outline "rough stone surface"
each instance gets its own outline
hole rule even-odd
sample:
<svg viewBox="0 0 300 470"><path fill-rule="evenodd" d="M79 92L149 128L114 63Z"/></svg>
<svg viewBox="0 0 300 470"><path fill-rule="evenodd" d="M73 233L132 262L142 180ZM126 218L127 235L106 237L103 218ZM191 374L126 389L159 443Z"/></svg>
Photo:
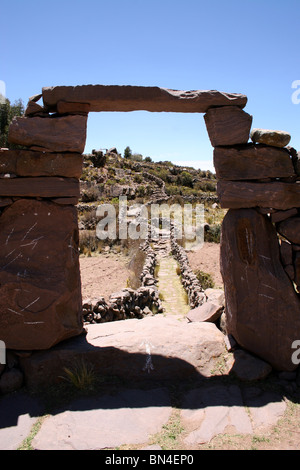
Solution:
<svg viewBox="0 0 300 470"><path fill-rule="evenodd" d="M77 213L75 208L71 206L60 206L54 203L20 199L3 211L0 220L0 243L2 247L0 258L0 322L1 338L9 349L20 349L29 350L49 348L59 341L79 334L82 330L82 307L78 252L78 240Z"/></svg>
<svg viewBox="0 0 300 470"><path fill-rule="evenodd" d="M10 394L0 398L0 450L16 450L22 443L25 438L29 436L31 429L37 418L39 416L43 413L43 407L39 404L37 400L22 392L19 392Z"/></svg>
<svg viewBox="0 0 300 470"><path fill-rule="evenodd" d="M280 417L282 417L286 409L286 405L281 396L273 392L263 391L256 387L245 388L245 390L235 385L228 386L220 384L215 386L209 385L196 389L190 391L186 396L181 414L185 427L190 429L190 432L185 439L185 443L190 445L197 444L204 444L220 433L233 434L251 434L255 432L266 430L270 426L275 425Z"/></svg>
<svg viewBox="0 0 300 470"><path fill-rule="evenodd" d="M298 210L296 208L292 208L284 211L278 211L271 213L271 220L273 223L277 223L287 219L294 216L298 214Z"/></svg>
<svg viewBox="0 0 300 470"><path fill-rule="evenodd" d="M224 283L226 302L226 326L228 334L232 334L239 345L271 364L275 369L284 370L294 370L297 366L291 361L291 345L295 339L300 338L300 303L294 288L284 270L280 260L279 246L276 232L270 220L253 209L245 210L229 210L224 219L221 240L221 271Z"/></svg>
<svg viewBox="0 0 300 470"><path fill-rule="evenodd" d="M70 152L81 153L84 151L86 138L87 116L77 115L69 115L71 116L49 117L15 117L10 125L8 139L10 143L31 147L35 150L39 150L53 152Z"/></svg>
<svg viewBox="0 0 300 470"><path fill-rule="evenodd" d="M8 173L23 177L50 176L55 176L75 178L81 178L83 161L82 155L71 153L64 154L60 153L48 153L23 150L0 150L0 173Z"/></svg>
<svg viewBox="0 0 300 470"><path fill-rule="evenodd" d="M17 390L22 387L23 381L23 375L22 373L19 369L15 368L14 368L4 371L0 378L0 394L5 394L13 392Z"/></svg>
<svg viewBox="0 0 300 470"><path fill-rule="evenodd" d="M286 149L282 149L261 145L248 144L234 147L219 147L214 149L214 165L216 172L217 179L234 180L247 180L267 178L287 177L295 175L293 164L288 151Z"/></svg>
<svg viewBox="0 0 300 470"><path fill-rule="evenodd" d="M300 244L300 217L293 217L288 219L287 219L279 223L278 223L276 227L278 232L286 238L286 239L295 244Z"/></svg>
<svg viewBox="0 0 300 470"><path fill-rule="evenodd" d="M191 391L186 397L181 414L184 426L188 427L192 430L185 439L185 444L202 444L210 441L214 436L227 431L229 426L233 429L234 434L250 434L252 431L251 421L243 405L243 401L240 389L237 385L228 386L224 385L209 385Z"/></svg>
<svg viewBox="0 0 300 470"><path fill-rule="evenodd" d="M206 289L205 289L204 293L208 302L211 302L216 304L220 306L220 307L224 307L225 305L225 299L224 290L222 289L208 288Z"/></svg>
<svg viewBox="0 0 300 470"><path fill-rule="evenodd" d="M258 206L267 208L271 208L281 210L285 210L296 207L300 207L300 183L291 183L277 182L277 181L266 183L239 181L231 181L219 180L217 184L217 194L222 208L229 208L233 209L244 208L249 208Z"/></svg>
<svg viewBox="0 0 300 470"><path fill-rule="evenodd" d="M289 133L282 131L277 130L257 129L253 129L250 134L251 140L255 143L260 143L272 146L279 147L284 147L288 145L290 141L291 137Z"/></svg>
<svg viewBox="0 0 300 470"><path fill-rule="evenodd" d="M205 123L210 140L213 147L230 145L243 144L247 143L249 139L249 135L253 117L238 107L234 106L225 106L223 107L210 108L204 116Z"/></svg>
<svg viewBox="0 0 300 470"><path fill-rule="evenodd" d="M54 415L45 420L39 432L32 442L34 450L95 450L113 448L126 444L141 444L147 442L149 435L157 433L168 420L172 410L167 390L160 388L149 390L127 390L114 395L107 395L97 398L82 399L72 402L68 410L59 411Z"/></svg>
<svg viewBox="0 0 300 470"><path fill-rule="evenodd" d="M29 178L14 178L0 179L0 192L1 196L32 197L48 198L63 197L73 197L80 198L80 192L79 181L74 178L48 177L31 177Z"/></svg>
<svg viewBox="0 0 300 470"><path fill-rule="evenodd" d="M239 94L219 92L215 90L201 91L202 90L185 91L173 90L157 87L129 86L107 85L84 85L75 87L69 86L45 87L42 90L44 105L51 111L56 111L58 102L63 101L73 103L84 103L90 105L90 111L125 111L144 110L158 112L206 112L209 107L214 106L218 106L233 105L243 107L247 104L247 96Z"/></svg>
<svg viewBox="0 0 300 470"><path fill-rule="evenodd" d="M218 319L222 312L222 307L218 304L217 304L207 301L200 306L190 310L186 316L187 319L191 322L206 322L206 321L210 322L214 322Z"/></svg>
<svg viewBox="0 0 300 470"><path fill-rule="evenodd" d="M280 243L280 255L282 263L284 266L289 265L291 265L293 261L293 254L292 245L288 242L284 240L281 240Z"/></svg>
<svg viewBox="0 0 300 470"><path fill-rule="evenodd" d="M272 370L272 368L269 364L262 360L250 354L246 351L240 349L234 350L234 362L232 367L231 372L235 375L241 380L246 381L254 381L262 379L268 376Z"/></svg>
<svg viewBox="0 0 300 470"><path fill-rule="evenodd" d="M130 319L111 323L93 324L87 326L87 337L81 336L58 345L48 351L35 353L29 357L20 359L25 376L27 385L32 388L61 381L61 377L64 373L62 366L72 365L78 356L88 360L101 375L114 375L135 381L181 379L202 376L210 376L220 355L226 351L224 340L224 336L213 323L189 323L185 320L169 317L159 314L152 317L146 317L142 319ZM43 370L47 370L47 377L45 377Z"/></svg>

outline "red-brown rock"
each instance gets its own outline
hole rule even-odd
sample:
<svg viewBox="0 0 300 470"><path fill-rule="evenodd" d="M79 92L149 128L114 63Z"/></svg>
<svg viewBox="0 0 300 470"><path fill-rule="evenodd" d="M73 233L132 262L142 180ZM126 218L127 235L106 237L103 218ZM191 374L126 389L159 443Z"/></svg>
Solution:
<svg viewBox="0 0 300 470"><path fill-rule="evenodd" d="M51 111L57 111L57 105L60 101L89 104L91 112L100 111L125 111L144 110L156 112L186 112L191 113L195 112L199 113L206 112L209 107L214 106L223 106L234 105L243 108L247 102L247 96L240 94L219 92L215 90L202 90L182 91L156 87L106 85L84 85L80 86L67 86L45 87L42 90L44 106Z"/></svg>
<svg viewBox="0 0 300 470"><path fill-rule="evenodd" d="M200 306L190 310L186 316L187 319L191 322L215 322L221 315L223 307L219 305L219 304L208 301L206 302L205 302Z"/></svg>
<svg viewBox="0 0 300 470"><path fill-rule="evenodd" d="M259 129L253 129L251 132L251 139L253 142L257 142L272 146L279 147L285 147L289 143L291 138L290 134L284 131L277 130Z"/></svg>
<svg viewBox="0 0 300 470"><path fill-rule="evenodd" d="M232 335L241 346L265 360L278 370L294 370L298 366L292 363L292 353L291 346L293 341L300 338L300 302L292 284L284 270L280 261L279 246L276 231L268 217L260 214L254 209L246 210L230 210L226 215L223 222L221 245L221 270L225 288L226 304L227 332Z"/></svg>
<svg viewBox="0 0 300 470"><path fill-rule="evenodd" d="M246 145L231 147L218 147L214 149L214 164L217 178L228 180L252 180L266 178L273 178L295 176L293 164L288 151L283 149L261 145L247 144Z"/></svg>
<svg viewBox="0 0 300 470"><path fill-rule="evenodd" d="M35 117L15 117L10 125L8 139L10 143L31 147L35 150L39 150L53 152L70 152L81 153L84 151L86 136L87 116L81 115L69 115L71 116Z"/></svg>
<svg viewBox="0 0 300 470"><path fill-rule="evenodd" d="M286 210L291 208L300 207L300 183L287 183L275 181L268 183L263 183L240 181L233 181L219 180L217 186L217 192L221 207L234 209L241 208L261 207L270 208L281 210Z"/></svg>
<svg viewBox="0 0 300 470"><path fill-rule="evenodd" d="M299 290L300 288L300 252L297 252L295 255L294 265L295 273L295 279L294 277L295 283L298 287Z"/></svg>
<svg viewBox="0 0 300 470"><path fill-rule="evenodd" d="M0 257L0 324L1 338L9 349L31 350L38 349L46 349L67 338L78 335L82 332L81 299L81 290L78 253L78 239L77 210L71 206L60 206L54 203L20 199L3 211L0 220L0 243L2 247Z"/></svg>
<svg viewBox="0 0 300 470"><path fill-rule="evenodd" d="M18 176L25 177L48 176L57 176L75 178L80 178L82 172L83 158L81 154L75 153L48 153L26 150L0 150L0 173L12 173Z"/></svg>
<svg viewBox="0 0 300 470"><path fill-rule="evenodd" d="M0 196L30 197L55 198L62 197L74 197L79 198L80 194L79 181L74 178L46 177L38 177L34 178L14 178L0 179Z"/></svg>
<svg viewBox="0 0 300 470"><path fill-rule="evenodd" d="M300 217L293 217L288 219L287 219L277 224L277 231L288 240L292 243L296 244L300 244Z"/></svg>
<svg viewBox="0 0 300 470"><path fill-rule="evenodd" d="M280 255L283 266L292 265L293 261L293 254L292 245L288 242L284 240L281 240L280 243Z"/></svg>
<svg viewBox="0 0 300 470"><path fill-rule="evenodd" d="M273 212L270 216L273 223L277 223L287 219L294 216L298 214L298 210L296 208L292 208L284 211L277 211Z"/></svg>
<svg viewBox="0 0 300 470"><path fill-rule="evenodd" d="M231 146L239 144L244 144L248 142L252 121L252 116L247 113L237 106L226 106L222 107L217 107L209 109L204 116L205 123L210 140L213 147L222 146Z"/></svg>
<svg viewBox="0 0 300 470"><path fill-rule="evenodd" d="M88 103L72 103L64 101L61 101L57 103L57 112L60 114L81 114L86 115L89 113L90 109L90 104Z"/></svg>

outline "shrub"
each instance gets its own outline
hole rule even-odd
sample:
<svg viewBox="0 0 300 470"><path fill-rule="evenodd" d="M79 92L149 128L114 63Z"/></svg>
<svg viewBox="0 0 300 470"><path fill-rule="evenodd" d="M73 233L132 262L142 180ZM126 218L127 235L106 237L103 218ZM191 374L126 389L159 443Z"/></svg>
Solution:
<svg viewBox="0 0 300 470"><path fill-rule="evenodd" d="M208 273L206 273L200 270L197 270L195 273L201 285L204 290L210 288L214 288L215 285L212 276Z"/></svg>
<svg viewBox="0 0 300 470"><path fill-rule="evenodd" d="M139 184L142 183L143 179L142 175L140 174L136 174L134 177L134 181Z"/></svg>
<svg viewBox="0 0 300 470"><path fill-rule="evenodd" d="M211 225L205 232L204 235L204 241L207 242L220 243L221 231L221 224Z"/></svg>
<svg viewBox="0 0 300 470"><path fill-rule="evenodd" d="M177 176L177 184L188 187L193 187L193 179L192 175L188 172L187 171L183 171L180 175Z"/></svg>
<svg viewBox="0 0 300 470"><path fill-rule="evenodd" d="M83 191L81 197L82 202L89 203L87 202L91 202L98 201L100 194L99 188L97 186L93 186Z"/></svg>

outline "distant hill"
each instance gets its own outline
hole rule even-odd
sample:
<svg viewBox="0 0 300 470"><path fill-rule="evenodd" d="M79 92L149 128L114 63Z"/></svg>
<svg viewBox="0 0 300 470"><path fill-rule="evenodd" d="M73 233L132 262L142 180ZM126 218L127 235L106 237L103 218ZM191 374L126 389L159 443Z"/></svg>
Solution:
<svg viewBox="0 0 300 470"><path fill-rule="evenodd" d="M140 155L134 154L127 158L122 157L114 147L106 152L93 150L91 154L84 155L83 173L81 179L81 203L90 203L104 201L110 201L121 196L126 196L128 200L139 200L135 202L164 201L171 199L193 202L208 200L217 201L216 192L216 176L208 170L207 171L197 170L191 167L185 167L174 164L168 161L154 162L148 157L144 158Z"/></svg>

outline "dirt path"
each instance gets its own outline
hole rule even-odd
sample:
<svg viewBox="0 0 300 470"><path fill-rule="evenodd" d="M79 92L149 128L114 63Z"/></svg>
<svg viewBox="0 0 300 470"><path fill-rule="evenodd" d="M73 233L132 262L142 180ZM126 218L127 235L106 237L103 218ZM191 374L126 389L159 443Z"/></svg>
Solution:
<svg viewBox="0 0 300 470"><path fill-rule="evenodd" d="M157 262L159 267L158 272L158 288L166 315L177 315L184 316L189 312L190 308L187 302L187 295L181 283L180 278L177 273L178 264L176 260L169 254L171 250L170 241L166 240L158 244L154 244L153 246L157 253Z"/></svg>

